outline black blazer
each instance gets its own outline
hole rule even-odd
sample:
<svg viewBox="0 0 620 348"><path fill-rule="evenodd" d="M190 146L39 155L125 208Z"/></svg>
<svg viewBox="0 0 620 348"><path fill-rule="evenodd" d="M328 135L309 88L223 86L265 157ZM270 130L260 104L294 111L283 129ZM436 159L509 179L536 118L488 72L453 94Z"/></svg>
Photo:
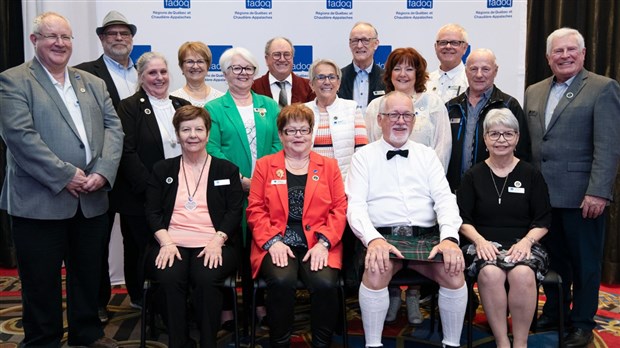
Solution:
<svg viewBox="0 0 620 348"><path fill-rule="evenodd" d="M243 192L240 180L238 167L229 161L211 156L211 162L208 174L207 197L207 204L212 222L216 230L227 234L232 244L240 234L243 204ZM149 179L146 191L146 200L145 211L149 229L154 233L161 229L168 229L177 196L181 156L173 158L160 161L153 166L152 174ZM215 186L217 180L219 185Z"/></svg>
<svg viewBox="0 0 620 348"><path fill-rule="evenodd" d="M386 88L382 78L383 78L384 70L377 64L373 63L369 78L368 105L374 99L385 95L385 90ZM338 92L338 97L345 99L354 100L353 96L354 82L357 74L354 67L353 62L342 69L341 70L342 75L340 88Z"/></svg>
<svg viewBox="0 0 620 348"><path fill-rule="evenodd" d="M111 76L105 63L102 55L96 60L79 64L74 67L88 72L104 80L109 94L111 98L115 109L117 110L120 102L120 98L117 89Z"/></svg>
<svg viewBox="0 0 620 348"><path fill-rule="evenodd" d="M154 164L159 161L165 159L162 140L160 130L147 94L141 89L132 96L122 100L117 110L125 133L123 152L114 192L117 211L122 214L144 216L144 193ZM169 96L175 109L185 105L190 105L190 102L180 98Z"/></svg>

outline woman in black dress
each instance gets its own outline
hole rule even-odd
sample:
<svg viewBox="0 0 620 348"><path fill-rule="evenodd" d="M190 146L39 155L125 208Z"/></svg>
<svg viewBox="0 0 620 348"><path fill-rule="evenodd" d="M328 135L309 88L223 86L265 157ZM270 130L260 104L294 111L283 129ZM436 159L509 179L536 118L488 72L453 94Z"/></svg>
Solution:
<svg viewBox="0 0 620 348"><path fill-rule="evenodd" d="M515 147L519 140L519 123L510 110L505 108L490 111L483 122L484 140L489 153L488 159L475 165L464 176L457 194L457 198L463 223L460 232L474 244L463 247L470 277L476 275L482 304L499 348L510 347L506 318L508 307L512 318L513 347L527 347L527 337L537 302L537 292L536 279L541 280L546 273L548 264L547 253L538 242L547 233L551 220L551 208L546 184L541 173L531 165L514 156ZM509 287L508 294L504 285L507 280Z"/></svg>

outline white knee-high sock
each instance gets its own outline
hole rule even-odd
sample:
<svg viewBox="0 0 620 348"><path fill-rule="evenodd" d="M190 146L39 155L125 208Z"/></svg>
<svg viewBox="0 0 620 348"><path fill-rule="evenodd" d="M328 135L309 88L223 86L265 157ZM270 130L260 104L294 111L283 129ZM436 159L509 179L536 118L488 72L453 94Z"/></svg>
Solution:
<svg viewBox="0 0 620 348"><path fill-rule="evenodd" d="M440 312L443 329L443 333L444 337L442 341L443 345L456 346L460 346L460 338L463 326L463 322L467 304L467 289L465 284L460 289L448 289L440 286L439 293L438 304Z"/></svg>
<svg viewBox="0 0 620 348"><path fill-rule="evenodd" d="M388 310L389 302L389 293L387 287L379 290L373 290L369 289L362 283L359 290L359 303L362 314L362 318L364 331L365 334L366 346L373 346L377 347L382 346L381 340L384 322Z"/></svg>

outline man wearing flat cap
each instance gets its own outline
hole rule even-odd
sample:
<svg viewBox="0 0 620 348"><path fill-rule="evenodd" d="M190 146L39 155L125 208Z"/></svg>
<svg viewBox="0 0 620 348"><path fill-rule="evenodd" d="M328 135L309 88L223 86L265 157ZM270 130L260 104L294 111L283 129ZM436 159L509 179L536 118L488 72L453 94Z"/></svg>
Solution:
<svg viewBox="0 0 620 348"><path fill-rule="evenodd" d="M79 64L76 68L89 72L104 80L115 109L121 100L135 94L138 75L130 56L133 46L133 37L136 33L137 29L135 25L131 24L123 14L113 10L105 16L101 27L96 28L96 32L101 42L104 53L96 60ZM124 234L124 271L126 284L132 303L139 303L141 299L141 285L138 280L138 249L131 237ZM103 258L99 299L99 317L102 322L108 322L107 305L111 295L111 285L109 277L109 268L108 261L109 251L106 246ZM118 204L118 200L115 193L121 184L117 183L115 191L110 192L110 205L108 213L109 221L108 246Z"/></svg>

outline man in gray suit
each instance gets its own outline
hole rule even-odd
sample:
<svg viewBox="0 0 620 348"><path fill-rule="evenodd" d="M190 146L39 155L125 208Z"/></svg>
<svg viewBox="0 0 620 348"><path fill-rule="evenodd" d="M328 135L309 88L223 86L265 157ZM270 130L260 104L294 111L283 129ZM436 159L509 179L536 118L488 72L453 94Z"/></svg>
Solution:
<svg viewBox="0 0 620 348"><path fill-rule="evenodd" d="M63 334L61 268L64 261L66 269L68 344L95 347L117 347L116 341L105 337L97 315L97 300L102 256L107 228L108 191L114 182L122 150L123 136L122 128L103 80L83 71L66 67L72 52L72 30L67 20L59 14L48 12L36 17L30 38L35 50L35 59L0 74L0 103L2 110L0 121L0 132L7 145L7 172L0 198L0 208L8 210L11 220L20 276L22 283L23 324L25 336L22 346L59 347Z"/></svg>
<svg viewBox="0 0 620 348"><path fill-rule="evenodd" d="M620 134L620 87L617 81L589 72L583 68L586 50L583 37L576 29L562 28L551 33L547 39L546 57L554 75L527 88L524 102L532 144L533 163L541 170L549 188L553 221L546 243L551 259L550 267L558 272L563 279L566 318L557 318L557 290L553 287L544 287L547 297L542 316L538 321L538 328L545 329L553 327L562 319L572 326L565 342L567 347L585 347L592 339L592 330L596 325L593 319L597 309L605 226L605 209L613 195L613 186L620 159L620 148L617 144Z"/></svg>

